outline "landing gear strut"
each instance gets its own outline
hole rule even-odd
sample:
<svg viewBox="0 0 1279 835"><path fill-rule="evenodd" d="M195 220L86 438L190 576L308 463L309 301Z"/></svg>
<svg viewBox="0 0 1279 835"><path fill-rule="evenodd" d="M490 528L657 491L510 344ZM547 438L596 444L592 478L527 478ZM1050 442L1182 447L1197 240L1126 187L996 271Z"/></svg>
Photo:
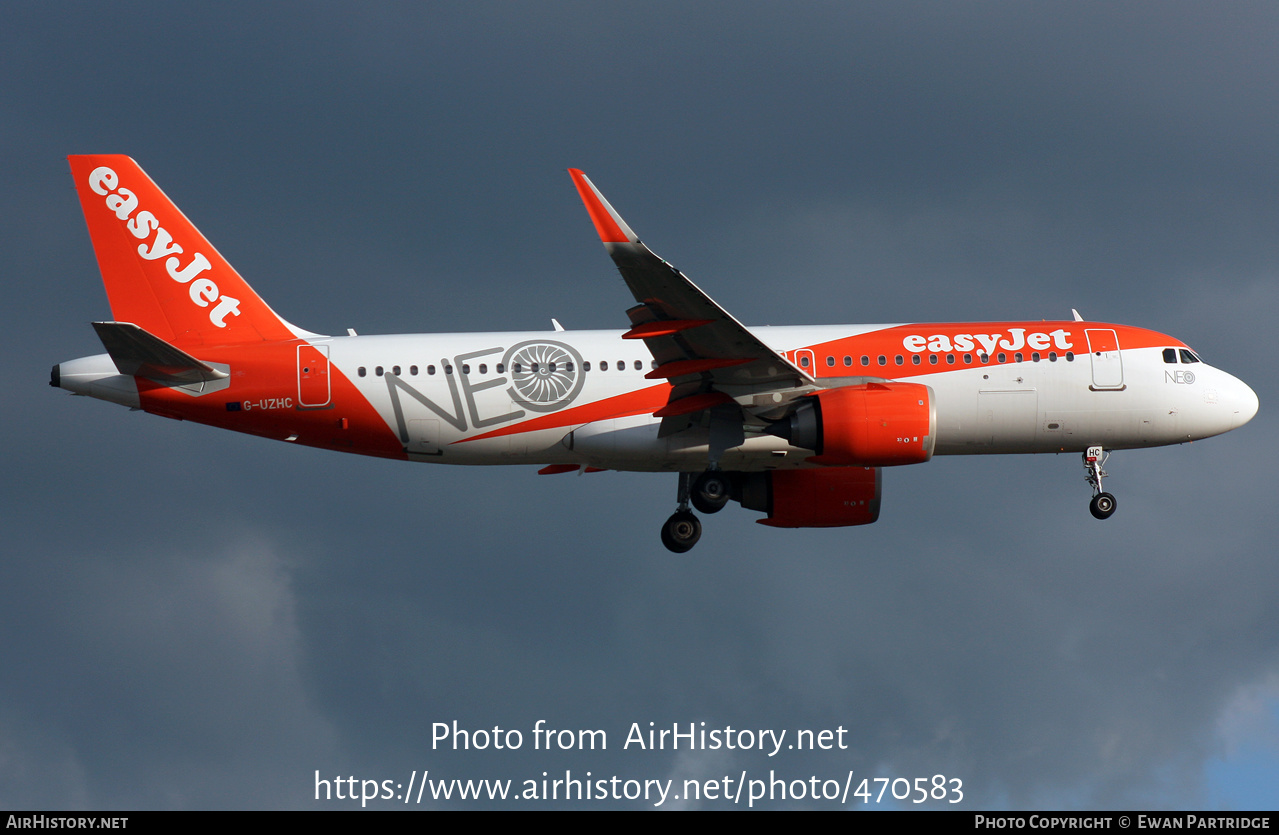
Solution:
<svg viewBox="0 0 1279 835"><path fill-rule="evenodd" d="M1113 514L1116 508L1116 498L1111 494L1102 490L1102 479L1107 475L1102 468L1109 456L1100 446L1091 446L1084 452L1083 459L1087 480L1094 490L1094 495L1090 503L1090 512L1096 519L1107 519Z"/></svg>
<svg viewBox="0 0 1279 835"><path fill-rule="evenodd" d="M702 528L700 521L689 509L690 492L689 487L689 472L679 472L678 509L662 526L661 537L664 547L675 553L684 553L690 550L700 539ZM725 502L727 499L727 491L725 491Z"/></svg>

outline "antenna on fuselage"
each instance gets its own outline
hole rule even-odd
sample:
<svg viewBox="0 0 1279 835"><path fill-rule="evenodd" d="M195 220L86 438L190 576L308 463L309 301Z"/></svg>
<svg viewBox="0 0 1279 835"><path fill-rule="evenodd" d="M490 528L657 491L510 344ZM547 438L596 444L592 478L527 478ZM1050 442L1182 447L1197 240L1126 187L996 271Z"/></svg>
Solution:
<svg viewBox="0 0 1279 835"><path fill-rule="evenodd" d="M1083 317L1079 313L1076 309L1072 308L1071 311L1073 316L1073 320L1080 322L1084 321Z"/></svg>

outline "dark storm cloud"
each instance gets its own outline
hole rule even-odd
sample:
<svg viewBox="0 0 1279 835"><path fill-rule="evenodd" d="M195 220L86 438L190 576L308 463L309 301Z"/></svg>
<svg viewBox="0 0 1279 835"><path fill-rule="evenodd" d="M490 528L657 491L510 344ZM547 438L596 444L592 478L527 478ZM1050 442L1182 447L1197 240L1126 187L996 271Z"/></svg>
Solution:
<svg viewBox="0 0 1279 835"><path fill-rule="evenodd" d="M1127 5L657 6L611 13L594 5L168 7L8 5L0 15L0 144L15 162L4 194L6 471L0 629L0 800L10 806L302 806L311 798L314 771L405 779L410 771L522 779L552 768L653 777L760 771L962 776L973 805L1193 805L1214 794L1204 775L1275 698L1275 578L1269 332L1276 310L1276 14L1270 6ZM1085 316L1152 327L1179 336L1259 391L1263 412L1239 433L1180 448L1116 453L1110 468L1121 511L1095 525L1077 457L943 459L886 475L883 519L867 529L775 532L734 509L709 519L695 555L674 560L657 546L656 527L674 503L670 478L619 474L542 478L528 470L427 468L325 455L65 397L42 386L51 363L100 350L87 323L108 313L63 157L97 150L132 154L282 315L317 331L416 331L621 326L629 300L562 170L583 167L643 238L745 322L789 323ZM761 728L846 727L851 749L827 755L618 751L630 722ZM431 723L456 719L464 726L607 728L610 751L592 756L431 752Z"/></svg>

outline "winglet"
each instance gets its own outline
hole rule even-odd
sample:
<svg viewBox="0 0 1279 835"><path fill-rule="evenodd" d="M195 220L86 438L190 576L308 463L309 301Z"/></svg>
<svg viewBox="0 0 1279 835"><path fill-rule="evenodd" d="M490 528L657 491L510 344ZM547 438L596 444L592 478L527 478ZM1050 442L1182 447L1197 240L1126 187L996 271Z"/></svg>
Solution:
<svg viewBox="0 0 1279 835"><path fill-rule="evenodd" d="M636 235L581 170L572 168L568 170L603 243L639 243Z"/></svg>

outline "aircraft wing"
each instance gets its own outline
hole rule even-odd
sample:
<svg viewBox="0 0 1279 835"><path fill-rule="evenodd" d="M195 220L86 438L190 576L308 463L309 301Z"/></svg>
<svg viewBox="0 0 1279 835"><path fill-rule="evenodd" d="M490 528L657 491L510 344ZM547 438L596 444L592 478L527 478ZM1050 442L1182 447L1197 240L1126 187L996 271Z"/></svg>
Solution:
<svg viewBox="0 0 1279 835"><path fill-rule="evenodd" d="M662 435L684 428L700 412L734 403L751 416L784 410L789 401L815 388L814 379L765 344L678 270L646 247L581 170L568 169L605 247L638 303L626 312L633 326L622 338L643 339L658 364L646 377L669 380L673 387L669 403L654 414L664 418Z"/></svg>

